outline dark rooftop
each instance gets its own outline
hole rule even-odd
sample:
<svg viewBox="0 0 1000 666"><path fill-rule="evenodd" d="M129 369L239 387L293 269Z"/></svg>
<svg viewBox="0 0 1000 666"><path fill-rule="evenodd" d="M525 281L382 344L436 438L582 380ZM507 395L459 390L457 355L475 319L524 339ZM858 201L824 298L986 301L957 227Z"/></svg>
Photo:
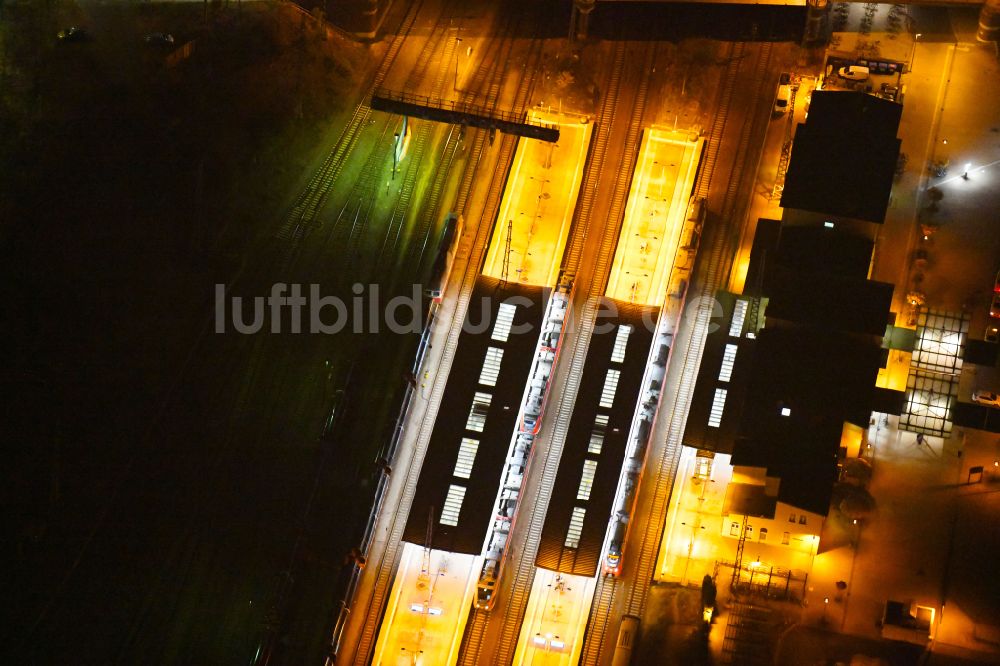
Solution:
<svg viewBox="0 0 1000 666"><path fill-rule="evenodd" d="M857 91L815 91L812 96L808 120L797 128L781 201L782 207L863 220L880 224L884 221L901 143L896 136L902 107L898 104Z"/></svg>
<svg viewBox="0 0 1000 666"><path fill-rule="evenodd" d="M538 566L564 573L588 576L595 575L602 555L601 549L607 531L626 450L630 430L653 337L643 320L656 322L656 310L616 302L618 320L604 319L600 322L632 326L622 363L612 363L611 358L618 326L609 333L594 333L591 338L576 400L543 528L536 560ZM569 548L565 544L574 506L586 509L577 547ZM611 409L599 406L606 377L611 368L621 372ZM584 501L577 498L584 464L587 459L597 463L589 498ZM608 421L599 455L588 451L597 414L608 415Z"/></svg>
<svg viewBox="0 0 1000 666"><path fill-rule="evenodd" d="M454 360L424 459L417 487L408 517L403 540L422 545L425 540L429 511L434 513L433 548L477 555L481 553L499 489L503 467L514 432L524 390L539 335L545 300L542 289L513 285L497 292L497 280L479 276L471 303L489 302L491 308L489 328L479 325L482 314L471 306L466 318L474 323L460 334ZM501 302L516 296L531 299L530 307L518 300L511 333L506 342L491 339ZM495 387L482 386L478 383L487 349L492 346L502 348L504 352ZM465 430L475 392L487 393L492 395L482 432ZM454 471L462 438L479 440L469 479L455 477ZM451 484L466 488L456 525L445 525L439 521ZM529 325L526 333L516 334L517 326Z"/></svg>
<svg viewBox="0 0 1000 666"><path fill-rule="evenodd" d="M807 276L780 266L772 266L768 272L764 292L769 296L765 312L768 321L773 318L828 330L833 329L845 332L884 337L888 322L888 315L893 293L893 284L869 281L863 278L846 278L835 275L818 273Z"/></svg>
<svg viewBox="0 0 1000 666"><path fill-rule="evenodd" d="M780 231L776 256L772 257L772 261L796 271L809 274L822 273L863 279L867 277L873 250L873 242L865 237L848 233L841 229L835 229L813 226L784 226Z"/></svg>
<svg viewBox="0 0 1000 666"><path fill-rule="evenodd" d="M748 516L772 519L775 514L776 498L766 495L765 486L732 482L727 485L723 514L740 514Z"/></svg>
<svg viewBox="0 0 1000 666"><path fill-rule="evenodd" d="M881 351L878 343L833 332L815 330L808 333L799 328L764 328L758 334L755 347L754 372L746 391L740 426L741 437L735 442L733 464L754 464L767 467L768 475L780 478L779 500L824 515L828 509L844 421L867 426L870 415Z"/></svg>

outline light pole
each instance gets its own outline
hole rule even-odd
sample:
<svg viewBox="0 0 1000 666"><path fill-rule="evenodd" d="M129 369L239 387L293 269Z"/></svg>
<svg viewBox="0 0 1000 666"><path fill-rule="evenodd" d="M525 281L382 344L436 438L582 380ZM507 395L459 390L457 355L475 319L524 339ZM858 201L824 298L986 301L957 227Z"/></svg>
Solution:
<svg viewBox="0 0 1000 666"><path fill-rule="evenodd" d="M397 131L394 135L393 158L392 181L394 178L398 163L398 156L400 137L400 135Z"/></svg>
<svg viewBox="0 0 1000 666"><path fill-rule="evenodd" d="M914 41L911 50L911 54L909 66L909 71L912 72L913 70L915 59L916 47L919 40L923 33L916 33L914 36Z"/></svg>
<svg viewBox="0 0 1000 666"><path fill-rule="evenodd" d="M454 89L457 93L459 89L457 88L458 78L458 73L459 69L458 64L460 55L459 54L459 50L462 40L460 37L456 37L455 58L455 76Z"/></svg>

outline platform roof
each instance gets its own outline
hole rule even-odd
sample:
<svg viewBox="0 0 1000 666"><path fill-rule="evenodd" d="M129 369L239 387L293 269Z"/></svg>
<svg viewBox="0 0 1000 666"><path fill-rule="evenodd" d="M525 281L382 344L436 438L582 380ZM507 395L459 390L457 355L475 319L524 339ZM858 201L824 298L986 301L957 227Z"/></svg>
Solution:
<svg viewBox="0 0 1000 666"><path fill-rule="evenodd" d="M501 480L502 471L511 441L538 339L547 293L540 288L511 284L499 290L497 280L480 276L474 289L464 329L460 335L452 367L427 449L403 538L412 543L424 545L429 513L433 511L433 548L476 555L481 554ZM505 341L493 339L493 333L500 305L517 296L511 335ZM485 358L490 347L504 350L494 387L480 384ZM481 432L468 428L470 411L477 393L491 395ZM468 478L456 474L456 464L465 439L477 442ZM454 499L457 491L462 497L455 525L440 522L450 491ZM481 302L488 308L490 326L482 326ZM515 333L524 324L528 332ZM453 486L462 490L452 491Z"/></svg>
<svg viewBox="0 0 1000 666"><path fill-rule="evenodd" d="M535 563L542 568L583 576L593 576L597 571L626 451L629 433L650 351L657 314L657 309L615 302L618 317L599 320L599 324L614 324L614 330L592 335L546 517ZM600 405L607 375L616 369L620 374L611 407L607 408ZM619 326L631 326L622 362L612 362L612 356ZM579 517L579 508L585 511L576 548L568 547L566 541L575 510ZM599 453L592 453L591 439L598 415L608 417ZM588 462L596 465L588 499L579 499L581 480Z"/></svg>
<svg viewBox="0 0 1000 666"><path fill-rule="evenodd" d="M783 207L882 224L886 213L901 142L896 136L901 115L901 105L858 91L818 91L813 92L808 121L798 125L795 136L781 201Z"/></svg>
<svg viewBox="0 0 1000 666"><path fill-rule="evenodd" d="M686 446L729 454L733 452L733 443L738 434L739 414L742 407L742 397L753 370L752 358L756 341L742 337L742 329L734 336L729 335L737 302L742 300L745 308L748 299L726 292L718 292L714 298L719 305L718 317L713 319L706 340L685 428L683 442ZM708 426L709 417L715 398L716 390L720 388L728 392L718 426ZM725 355L732 352L734 346L736 351L734 368L728 382L720 382L718 378Z"/></svg>

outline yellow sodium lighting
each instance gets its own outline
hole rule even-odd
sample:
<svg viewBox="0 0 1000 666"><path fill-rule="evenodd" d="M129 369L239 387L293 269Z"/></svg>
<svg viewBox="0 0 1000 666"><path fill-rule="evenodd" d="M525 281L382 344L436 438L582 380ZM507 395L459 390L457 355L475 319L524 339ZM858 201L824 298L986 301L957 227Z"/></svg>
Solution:
<svg viewBox="0 0 1000 666"><path fill-rule="evenodd" d="M662 303L684 227L690 198L704 139L689 131L659 129L655 127L644 131L638 164L632 181L621 232L605 295L616 300L647 305L658 305Z"/></svg>
<svg viewBox="0 0 1000 666"><path fill-rule="evenodd" d="M564 574L558 580L556 572L539 568L536 573L528 601L513 661L514 666L542 665L569 665L578 663L597 579Z"/></svg>
<svg viewBox="0 0 1000 666"><path fill-rule="evenodd" d="M855 425L844 421L840 445L846 451L847 458L858 457L864 436L868 428L863 429Z"/></svg>
<svg viewBox="0 0 1000 666"><path fill-rule="evenodd" d="M899 391L905 391L909 372L912 353L899 350L890 350L886 368L879 369L876 381L876 387Z"/></svg>
<svg viewBox="0 0 1000 666"><path fill-rule="evenodd" d="M432 550L430 561L431 577L429 583L420 580L424 548L405 542L403 552L375 649L373 664L394 664L402 656L412 657L418 655L417 663L449 665L456 663L481 564L481 557Z"/></svg>
<svg viewBox="0 0 1000 666"><path fill-rule="evenodd" d="M506 280L521 284L555 287L563 253L577 200L592 129L590 121L574 118L568 121L561 114L533 111L530 118L536 122L559 124L560 138L557 144L526 138L519 139L511 173L505 189L483 270L485 276L503 279L508 232L510 228L510 252Z"/></svg>

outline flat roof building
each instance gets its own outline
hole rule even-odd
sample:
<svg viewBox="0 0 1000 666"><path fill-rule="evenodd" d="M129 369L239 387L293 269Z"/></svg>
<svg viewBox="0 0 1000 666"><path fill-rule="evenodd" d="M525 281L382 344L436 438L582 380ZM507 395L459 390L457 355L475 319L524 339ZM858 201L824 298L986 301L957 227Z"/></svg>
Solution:
<svg viewBox="0 0 1000 666"><path fill-rule="evenodd" d="M807 121L798 125L780 203L790 220L817 214L878 224L884 221L902 140L896 136L901 116L902 105L858 91L830 91L818 90L813 92Z"/></svg>
<svg viewBox="0 0 1000 666"><path fill-rule="evenodd" d="M875 382L884 363L883 339L890 316L893 285L867 280L872 241L842 228L788 226L773 220L760 220L750 260L751 268L745 295L719 294L725 318L708 339L684 438L685 445L732 455L732 466L765 469L767 477L778 481L770 494L774 500L818 514L827 515L846 423L866 428L880 394Z"/></svg>

